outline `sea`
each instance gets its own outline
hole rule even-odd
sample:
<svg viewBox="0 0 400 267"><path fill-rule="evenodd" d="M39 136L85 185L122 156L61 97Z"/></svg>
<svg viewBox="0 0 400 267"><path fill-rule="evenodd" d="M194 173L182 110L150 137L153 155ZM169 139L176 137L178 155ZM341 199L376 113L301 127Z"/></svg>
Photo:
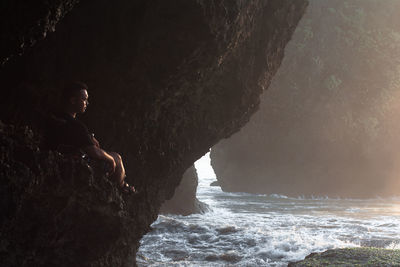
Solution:
<svg viewBox="0 0 400 267"><path fill-rule="evenodd" d="M203 214L194 214L189 216L171 215L160 215L152 225L153 230L143 237L137 257L137 266L287 266L288 263L301 260L311 253L324 251L328 249L352 247L374 247L394 249L400 249L400 197L363 199L330 198L326 197L290 197L278 194L224 193L219 186L209 186L216 178L209 165L209 155L207 154L195 164L199 178L197 196L199 200L208 204L210 210Z"/></svg>

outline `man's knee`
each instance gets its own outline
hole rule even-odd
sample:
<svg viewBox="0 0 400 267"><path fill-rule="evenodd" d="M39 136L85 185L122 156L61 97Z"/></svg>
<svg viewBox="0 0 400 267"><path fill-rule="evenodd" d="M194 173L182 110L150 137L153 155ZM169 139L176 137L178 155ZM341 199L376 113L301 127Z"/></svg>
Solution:
<svg viewBox="0 0 400 267"><path fill-rule="evenodd" d="M122 163L122 158L118 153L114 152L112 152L108 153L112 156L117 164L120 163Z"/></svg>

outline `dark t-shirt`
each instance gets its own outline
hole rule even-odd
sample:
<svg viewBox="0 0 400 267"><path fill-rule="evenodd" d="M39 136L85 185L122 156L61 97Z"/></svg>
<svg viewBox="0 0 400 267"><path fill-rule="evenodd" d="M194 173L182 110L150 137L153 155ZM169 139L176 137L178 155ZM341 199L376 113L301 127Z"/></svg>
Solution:
<svg viewBox="0 0 400 267"><path fill-rule="evenodd" d="M65 113L59 113L51 115L47 123L45 138L46 140L46 146L48 149L55 150L66 153L73 153L80 152L81 149L88 146L95 145L90 134L87 127L81 122L69 114Z"/></svg>

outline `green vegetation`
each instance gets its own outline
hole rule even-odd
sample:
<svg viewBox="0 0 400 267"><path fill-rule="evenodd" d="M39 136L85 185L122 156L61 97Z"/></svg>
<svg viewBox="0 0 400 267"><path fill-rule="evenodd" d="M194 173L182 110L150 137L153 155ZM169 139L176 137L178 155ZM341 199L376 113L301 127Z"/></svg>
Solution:
<svg viewBox="0 0 400 267"><path fill-rule="evenodd" d="M308 256L307 256L305 260L294 263L290 263L288 267L323 266L391 266L400 266L400 250L396 250L373 248L347 248L343 249L328 250L322 253L314 253Z"/></svg>

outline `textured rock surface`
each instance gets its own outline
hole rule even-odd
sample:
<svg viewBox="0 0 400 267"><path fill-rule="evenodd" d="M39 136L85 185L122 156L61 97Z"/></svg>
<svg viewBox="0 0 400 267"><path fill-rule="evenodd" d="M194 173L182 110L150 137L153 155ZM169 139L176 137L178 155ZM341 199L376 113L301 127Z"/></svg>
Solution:
<svg viewBox="0 0 400 267"><path fill-rule="evenodd" d="M80 1L78 0L55 0L51 1L40 0L36 1L1 1L0 6L0 67L1 67L14 56L21 54L27 49L34 45L38 41L46 37L49 32L54 32L56 24Z"/></svg>
<svg viewBox="0 0 400 267"><path fill-rule="evenodd" d="M34 258L36 266L133 266L141 237L156 218L161 204L172 196L186 169L220 139L229 136L247 122L250 116L257 108L261 91L268 86L283 57L283 50L306 6L306 1L259 0L250 1L138 0L124 0L113 2L102 0L86 0L76 5L57 26L57 30L38 43L21 57L7 62L0 71L0 81L3 89L0 94L0 119L9 124L29 124L40 134L41 121L49 109L56 105L55 100L64 82L78 79L88 82L91 106L82 118L94 132L104 147L122 153L130 183L134 184L141 193L138 199L121 200L119 196L105 179L94 177L94 184L88 192L76 184L69 185L75 178L90 181L91 174L65 174L65 183L56 178L53 186L62 190L37 186L23 194L19 194L33 178L30 167L39 164L10 157L14 167L5 161L0 167L6 174L1 177L2 188L9 193L2 201L19 203L19 212L1 220L2 235L6 234L12 247L2 244L1 261L13 266L31 266L30 261ZM7 185L14 177L27 181L11 187ZM78 205L76 209L65 206L65 195L71 195L67 200ZM67 224L57 218L59 213L71 219ZM14 150L13 145L5 143L6 151ZM35 240L26 242L26 236L38 236ZM26 172L20 174L16 169L20 164ZM103 191L110 192L107 196L95 196ZM29 203L44 203L34 205L34 210L30 209ZM25 213L30 216L28 221L24 219ZM32 202L23 199L38 198ZM60 202L47 200L60 198ZM102 233L97 232L98 223ZM9 172L17 172L13 177Z"/></svg>
<svg viewBox="0 0 400 267"><path fill-rule="evenodd" d="M198 182L198 178L195 167L193 165L185 172L181 181L179 185L175 190L173 198L164 202L160 209L160 213L168 214L172 214L189 215L195 213L205 213L208 209L208 205L200 201L196 198L196 194Z"/></svg>
<svg viewBox="0 0 400 267"><path fill-rule="evenodd" d="M121 195L119 190L95 168L89 167L84 160L75 159L64 157L58 153L39 151L37 138L29 128L0 125L0 154L1 198L0 258L1 266L122 266L128 262L134 263L135 259L135 252L138 248L137 240L149 230L148 225L139 222L144 219L132 203L145 201L142 196L138 195L133 196Z"/></svg>
<svg viewBox="0 0 400 267"><path fill-rule="evenodd" d="M395 250L372 248L350 248L348 249L341 249L329 250L322 253L313 253L307 256L305 260L288 264L289 267L324 266L385 266L400 266L400 250Z"/></svg>
<svg viewBox="0 0 400 267"><path fill-rule="evenodd" d="M352 197L370 197L400 194L400 183L398 177L400 155L397 148L400 144L398 117L400 111L399 106L400 75L398 66L400 47L398 40L400 25L396 11L399 7L400 1L386 1L384 5L379 1L372 0L362 1L311 0L308 9L286 49L285 58L269 89L262 96L260 110L241 131L213 148L211 155L213 166L223 190L297 195L322 195Z"/></svg>

